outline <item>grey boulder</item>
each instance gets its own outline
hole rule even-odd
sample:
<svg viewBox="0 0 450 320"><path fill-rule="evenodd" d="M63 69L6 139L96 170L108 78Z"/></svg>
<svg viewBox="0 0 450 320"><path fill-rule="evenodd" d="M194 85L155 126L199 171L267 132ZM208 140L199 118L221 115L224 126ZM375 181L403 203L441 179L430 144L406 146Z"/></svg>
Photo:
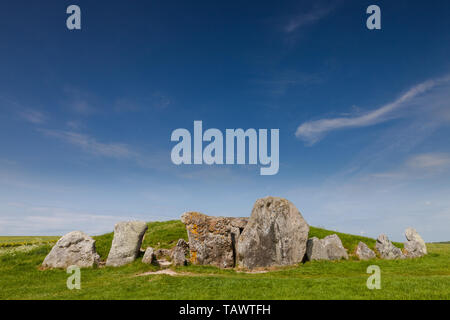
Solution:
<svg viewBox="0 0 450 320"><path fill-rule="evenodd" d="M249 220L238 240L237 249L238 265L249 269L261 267L292 265L301 262L304 256L306 249L306 244L308 239L309 227L297 208L289 201L285 199L276 197L265 197L267 198L258 199L255 203Z"/></svg>
<svg viewBox="0 0 450 320"><path fill-rule="evenodd" d="M340 239L336 234L335 234L324 237L324 239L318 239L316 236L308 240L307 245L306 254L307 260L313 261L314 260L333 260L348 259L348 254L346 249L344 248Z"/></svg>
<svg viewBox="0 0 450 320"><path fill-rule="evenodd" d="M308 261L321 260L328 260L328 256L326 247L325 246L323 241L316 237L315 237L308 239L307 243L306 256Z"/></svg>
<svg viewBox="0 0 450 320"><path fill-rule="evenodd" d="M143 238L148 227L146 223L141 221L131 221L129 222L120 222L115 225L113 242L106 262L106 266L121 266L133 262L138 257Z"/></svg>
<svg viewBox="0 0 450 320"><path fill-rule="evenodd" d="M427 250L425 242L415 229L411 228L407 228L405 232L405 237L406 235L407 242L404 243L404 249L406 257L412 258L421 257L427 254Z"/></svg>
<svg viewBox="0 0 450 320"><path fill-rule="evenodd" d="M73 231L60 238L43 261L42 268L66 268L73 265L80 267L91 267L100 263L100 256L97 254L95 246L95 240L86 234L80 231Z"/></svg>
<svg viewBox="0 0 450 320"><path fill-rule="evenodd" d="M375 252L368 247L365 243L360 241L357 247L356 252L356 256L361 260L368 260L376 258L376 256Z"/></svg>
<svg viewBox="0 0 450 320"><path fill-rule="evenodd" d="M404 256L402 252L399 248L395 247L385 234L381 234L377 239L375 247L376 249L379 253L381 258L384 259L390 260L395 259L400 259L404 258Z"/></svg>

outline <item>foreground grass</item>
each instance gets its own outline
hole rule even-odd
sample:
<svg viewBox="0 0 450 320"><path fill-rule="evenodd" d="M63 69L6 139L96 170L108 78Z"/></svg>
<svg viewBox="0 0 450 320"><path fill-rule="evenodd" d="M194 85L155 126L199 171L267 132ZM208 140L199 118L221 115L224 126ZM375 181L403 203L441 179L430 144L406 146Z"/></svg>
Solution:
<svg viewBox="0 0 450 320"><path fill-rule="evenodd" d="M65 283L69 275L63 270L50 270L42 271L38 268L52 246L48 245L40 246L29 252L18 252L0 255L0 299L450 299L450 244L428 244L429 254L424 258L391 261L375 260L366 262L358 261L341 261L337 262L323 261L310 262L261 274L250 274L238 272L234 270L223 270L209 266L191 266L174 268L180 276L156 275L136 276L145 272L157 270L159 268L143 264L140 259L129 265L118 268L82 269L82 290L68 290ZM173 246L179 238L186 238L184 227L179 221L151 223L143 245L144 248L148 246L167 248ZM367 266L377 264L381 269L382 290L368 290L366 286L368 276L366 272ZM361 239L372 248L375 241L371 239L343 234L339 234L345 246L351 251ZM112 233L96 237L98 251L104 259L111 245ZM310 236L324 237L328 231L316 228L311 228Z"/></svg>

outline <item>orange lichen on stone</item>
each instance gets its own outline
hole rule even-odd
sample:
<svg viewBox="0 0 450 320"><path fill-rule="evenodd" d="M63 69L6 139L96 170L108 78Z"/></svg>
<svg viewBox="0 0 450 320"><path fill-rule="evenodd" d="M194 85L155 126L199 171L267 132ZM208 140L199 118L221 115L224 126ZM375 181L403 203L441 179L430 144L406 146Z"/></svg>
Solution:
<svg viewBox="0 0 450 320"><path fill-rule="evenodd" d="M190 261L192 264L196 264L197 262L197 253L196 251L192 251L190 255Z"/></svg>

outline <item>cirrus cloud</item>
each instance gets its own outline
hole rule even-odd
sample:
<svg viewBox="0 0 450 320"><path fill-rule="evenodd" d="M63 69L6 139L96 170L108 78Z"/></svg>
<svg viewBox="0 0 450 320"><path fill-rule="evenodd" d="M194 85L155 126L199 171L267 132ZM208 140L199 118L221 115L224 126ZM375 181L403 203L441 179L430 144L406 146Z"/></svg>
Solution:
<svg viewBox="0 0 450 320"><path fill-rule="evenodd" d="M313 145L323 138L328 132L341 129L363 127L374 125L397 117L399 116L395 112L417 97L425 93L438 86L449 82L450 76L442 78L429 80L414 86L401 95L395 100L386 104L379 108L365 113L361 115L355 115L347 117L342 117L323 119L305 122L298 127L295 133L296 137L304 141L308 145Z"/></svg>

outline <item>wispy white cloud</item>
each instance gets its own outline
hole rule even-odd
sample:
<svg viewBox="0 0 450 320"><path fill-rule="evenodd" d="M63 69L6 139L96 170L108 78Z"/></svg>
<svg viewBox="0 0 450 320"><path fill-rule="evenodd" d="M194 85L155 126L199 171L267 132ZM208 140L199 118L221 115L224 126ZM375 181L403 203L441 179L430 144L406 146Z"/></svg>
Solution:
<svg viewBox="0 0 450 320"><path fill-rule="evenodd" d="M427 153L413 156L407 161L407 165L412 168L419 169L435 169L439 170L450 166L450 154L446 153Z"/></svg>
<svg viewBox="0 0 450 320"><path fill-rule="evenodd" d="M69 110L79 115L88 116L99 112L99 108L100 102L98 97L91 93L86 91L81 90L72 86L68 85L63 88L66 98L63 104L67 106Z"/></svg>
<svg viewBox="0 0 450 320"><path fill-rule="evenodd" d="M284 28L284 31L289 34L299 30L303 27L313 24L324 18L336 9L338 2L327 2L329 3L323 2L316 2L312 8L308 10L303 9L300 13L291 18Z"/></svg>
<svg viewBox="0 0 450 320"><path fill-rule="evenodd" d="M145 221L154 220L166 220L167 217L151 215L152 214L138 214L132 213L112 215L99 212L88 212L81 210L51 206L46 206L23 203L9 203L1 210L21 213L20 215L14 214L4 215L0 216L0 234L5 235L62 235L74 230L80 230L92 235L94 235L112 231L115 224L120 221L141 220Z"/></svg>
<svg viewBox="0 0 450 320"><path fill-rule="evenodd" d="M41 112L34 110L30 109L26 109L19 112L19 116L26 121L27 121L34 124L42 124L46 122L47 121L47 117Z"/></svg>
<svg viewBox="0 0 450 320"><path fill-rule="evenodd" d="M384 172L377 172L369 174L364 180L367 180L371 178L402 181L408 180L410 181L416 179L435 178L449 172L450 166L450 154L442 152L443 153L428 153L416 154L409 157L403 162L392 170Z"/></svg>
<svg viewBox="0 0 450 320"><path fill-rule="evenodd" d="M86 134L83 134L71 131L67 131L44 129L38 130L47 136L56 138L60 140L74 145L81 148L85 151L95 155L116 158L130 158L136 156L136 152L132 151L128 145L120 143L105 143L97 141L96 139Z"/></svg>
<svg viewBox="0 0 450 320"><path fill-rule="evenodd" d="M335 130L349 128L364 127L374 125L394 118L399 116L395 112L422 94L441 84L448 83L450 79L450 77L447 77L426 81L411 88L395 100L379 108L361 115L316 120L303 123L297 129L296 134L297 138L304 140L307 144L311 145L317 142L326 135L326 133Z"/></svg>

